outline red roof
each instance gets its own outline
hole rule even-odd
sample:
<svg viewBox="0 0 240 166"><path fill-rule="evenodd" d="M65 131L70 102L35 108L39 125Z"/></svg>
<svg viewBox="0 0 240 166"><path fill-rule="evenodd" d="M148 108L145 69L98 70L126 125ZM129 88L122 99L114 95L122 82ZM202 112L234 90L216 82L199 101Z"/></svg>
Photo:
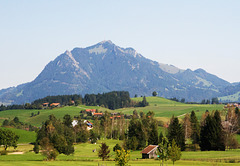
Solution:
<svg viewBox="0 0 240 166"><path fill-rule="evenodd" d="M50 104L50 106L57 106L61 104L59 103L54 103Z"/></svg>
<svg viewBox="0 0 240 166"><path fill-rule="evenodd" d="M86 109L86 112L96 112L96 109Z"/></svg>
<svg viewBox="0 0 240 166"><path fill-rule="evenodd" d="M150 145L148 146L144 149L141 151L141 153L148 154L152 151L158 147L158 145Z"/></svg>
<svg viewBox="0 0 240 166"><path fill-rule="evenodd" d="M103 115L103 113L94 113L94 115Z"/></svg>
<svg viewBox="0 0 240 166"><path fill-rule="evenodd" d="M121 118L121 116L114 116L115 119L116 118ZM109 117L112 119L113 117Z"/></svg>

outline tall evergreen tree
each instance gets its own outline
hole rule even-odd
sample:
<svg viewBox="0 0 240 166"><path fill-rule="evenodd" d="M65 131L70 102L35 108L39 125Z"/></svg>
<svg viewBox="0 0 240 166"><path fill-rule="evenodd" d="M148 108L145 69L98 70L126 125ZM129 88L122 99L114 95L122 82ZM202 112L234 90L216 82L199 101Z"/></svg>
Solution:
<svg viewBox="0 0 240 166"><path fill-rule="evenodd" d="M185 138L183 128L181 124L179 122L178 118L173 116L171 119L170 126L169 124L167 137L170 143L173 139L176 140L177 145L182 148L180 149L183 150L185 149Z"/></svg>
<svg viewBox="0 0 240 166"><path fill-rule="evenodd" d="M147 101L145 96L144 96L142 101L140 105L142 107L148 106L149 104Z"/></svg>
<svg viewBox="0 0 240 166"><path fill-rule="evenodd" d="M216 132L216 136L218 139L216 141L216 145L215 150L218 150L225 151L225 133L224 133L222 125L221 120L220 112L218 111L217 110L214 114L215 125L216 129L215 128Z"/></svg>
<svg viewBox="0 0 240 166"><path fill-rule="evenodd" d="M150 130L148 134L149 136L148 141L148 145L158 145L158 128L156 120L155 121L154 119L150 125L150 129L148 130Z"/></svg>
<svg viewBox="0 0 240 166"><path fill-rule="evenodd" d="M200 139L200 125L198 120L194 111L192 111L190 116L191 128L192 130L191 137L193 144L198 144Z"/></svg>
<svg viewBox="0 0 240 166"><path fill-rule="evenodd" d="M164 137L162 132L160 132L159 139L158 140L158 144L159 144L163 141L163 137Z"/></svg>
<svg viewBox="0 0 240 166"><path fill-rule="evenodd" d="M202 151L211 150L225 150L224 135L224 133L222 129L220 113L217 111L216 111L213 116L209 115L206 117L205 122L203 126L201 126L200 143L200 147Z"/></svg>

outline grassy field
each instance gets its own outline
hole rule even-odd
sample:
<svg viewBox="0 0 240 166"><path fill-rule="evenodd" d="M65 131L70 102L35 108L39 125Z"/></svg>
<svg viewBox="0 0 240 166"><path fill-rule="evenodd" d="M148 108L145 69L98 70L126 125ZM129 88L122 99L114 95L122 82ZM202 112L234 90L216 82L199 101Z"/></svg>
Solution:
<svg viewBox="0 0 240 166"><path fill-rule="evenodd" d="M122 144L122 141L116 140L102 140L95 144L84 143L75 145L75 152L73 155L67 156L61 154L57 157L57 161L49 161L51 162L44 161L44 157L40 154L35 154L32 152L33 146L25 143L34 142L36 134L35 133L17 129L10 129L20 136L19 144L17 149L10 148L8 152L25 152L22 154L12 154L0 156L0 165L27 165L31 166L40 165L87 165L91 166L96 165L109 165L107 166L115 165L114 158L114 154L112 150L116 143ZM65 114L69 114L73 117L78 115L82 109L91 108L97 109L100 111L121 112L127 114L132 114L133 110L142 111L146 113L149 111L154 111L155 117L159 120L166 122L174 115L183 118L186 113L190 113L193 109L195 111L199 120L200 120L202 114L207 110L211 111L214 110L222 110L224 105L212 105L184 104L158 97L147 97L147 101L149 102L149 106L142 108L125 108L112 111L105 108L93 106L94 107L84 106L69 106L55 109L37 110L9 110L0 112L0 124L6 119L12 119L17 116L23 122L31 124L35 126L41 126L42 122L46 120L50 114L54 114L57 118L62 119ZM182 152L182 157L180 161L177 161L175 165L180 166L190 165L207 166L211 166L239 165L240 159L240 150L229 150L231 151L219 152L212 151L204 152L199 151L195 152ZM131 159L129 164L138 166L145 165L154 166L160 165L159 161L151 159L142 160L140 151L133 151L130 153ZM101 142L106 142L110 146L111 152L111 156L110 161L102 162L97 156L97 152L93 152L94 149L98 149ZM142 101L142 98L132 98L136 101ZM40 111L39 115L31 117L31 113L37 114ZM159 131L164 131L165 129L159 126ZM237 138L240 142L240 135L236 135ZM172 165L172 161L168 161L168 165ZM4 148L0 147L0 151Z"/></svg>
<svg viewBox="0 0 240 166"><path fill-rule="evenodd" d="M75 145L75 154L67 156L62 154L58 156L56 161L43 161L44 157L40 154L35 154L31 151L34 145L21 145L16 149L10 148L9 151L12 152L17 151L24 152L24 154L12 154L0 156L0 165L11 165L15 164L20 165L76 165L115 165L114 159L115 155L112 150L116 143L122 144L122 141L116 140L101 140L96 144L92 144L86 143ZM217 152L213 151L201 152L200 151L194 152L182 152L182 159L176 162L175 166L194 165L205 166L219 165L217 166L224 165L239 165L240 158L239 153L240 155L240 150L229 150L231 151ZM130 160L130 165L159 165L159 161L152 159L141 159L141 155L140 151L132 151L130 154L131 159ZM94 149L98 149L101 142L106 142L109 146L111 151L110 156L111 154L109 161L102 162L97 156L97 152L93 152ZM172 161L167 161L168 165L172 165ZM228 163L230 162L236 162L234 163Z"/></svg>
<svg viewBox="0 0 240 166"><path fill-rule="evenodd" d="M149 106L145 107L129 108L119 109L119 111L121 111L124 113L128 114L132 114L133 111L136 110L139 112L142 111L146 113L149 111L154 111L155 115L156 118L163 121L167 121L173 116L171 115L178 116L181 118L183 118L185 113L189 113L194 110L198 118L199 119L200 119L203 113L207 110L211 111L216 110L221 110L223 109L223 105L219 104L220 105L211 105L203 104L205 105L199 104L186 104L169 100L164 98L158 97L147 97L147 102L149 102ZM133 98L133 100L138 101L142 101L143 98L139 97L140 98Z"/></svg>
<svg viewBox="0 0 240 166"><path fill-rule="evenodd" d="M28 143L35 142L36 138L36 133L33 131L29 131L18 129L12 128L8 128L0 127L2 129L6 129L10 130L14 132L18 135L20 136L18 142L19 144L23 144Z"/></svg>
<svg viewBox="0 0 240 166"><path fill-rule="evenodd" d="M64 115L68 114L72 116L72 117L80 115L80 111L84 109L93 109L91 108L97 109L100 111L104 111L109 110L105 108L94 106L91 107L87 106L66 106L64 107L52 109L34 110L20 110L22 109L16 110L11 110L1 111L0 114L0 123L2 123L5 119L9 119L11 120L15 117L17 116L21 122L29 123L30 124L35 126L40 127L42 123L43 122L47 119L49 115L54 114L57 118L62 119ZM36 116L31 117L31 113L37 114L39 110L40 114Z"/></svg>
<svg viewBox="0 0 240 166"><path fill-rule="evenodd" d="M211 105L185 104L173 101L159 97L147 97L147 101L149 102L149 106L145 107L128 108L118 109L113 111L106 108L94 106L68 106L60 108L40 110L11 110L3 111L0 112L0 123L1 123L6 119L13 119L16 115L20 120L20 121L31 124L35 126L41 126L42 122L46 120L50 114L53 114L58 118L62 119L65 114L68 114L72 116L78 116L81 110L84 109L88 108L97 109L100 111L121 112L125 114L132 114L133 111L136 110L139 112L142 111L146 113L149 111L154 111L155 115L156 118L165 122L170 120L168 119L170 119L172 115L177 116L178 116L183 119L185 113L189 113L193 110L195 111L198 118L200 119L202 114L207 110L211 111L214 110L221 110L223 109L223 105ZM40 111L40 114L36 116L32 117L31 118L31 113L37 114L38 112L39 111ZM138 101L142 101L141 97L137 98L133 98L133 100Z"/></svg>

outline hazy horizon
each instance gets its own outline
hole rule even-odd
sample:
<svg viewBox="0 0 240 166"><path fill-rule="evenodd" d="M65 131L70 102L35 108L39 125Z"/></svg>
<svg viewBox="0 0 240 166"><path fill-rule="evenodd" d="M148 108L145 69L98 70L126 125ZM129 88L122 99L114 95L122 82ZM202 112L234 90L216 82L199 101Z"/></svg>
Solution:
<svg viewBox="0 0 240 166"><path fill-rule="evenodd" d="M76 47L85 47L93 45L104 40L110 40L115 44L121 47L131 47L147 58L161 63L170 64L182 69L188 69L194 70L201 68L229 82L240 82L238 75L238 63L240 60L239 52L240 34L239 30L240 24L240 1L234 0L228 1L218 0L206 1L208 0L196 1L185 0L181 1L157 1L152 0L148 1L109 1L105 0L101 1L52 1L18 1L0 1L0 18L1 22L0 41L1 56L2 62L0 66L0 70L2 78L0 84L0 89L11 87L34 80L49 62L67 50L71 50Z"/></svg>

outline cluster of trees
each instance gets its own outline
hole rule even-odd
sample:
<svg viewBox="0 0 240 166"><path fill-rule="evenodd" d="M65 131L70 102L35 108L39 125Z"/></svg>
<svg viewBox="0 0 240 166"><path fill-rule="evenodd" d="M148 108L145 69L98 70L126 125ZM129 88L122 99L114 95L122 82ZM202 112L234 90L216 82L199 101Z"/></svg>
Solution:
<svg viewBox="0 0 240 166"><path fill-rule="evenodd" d="M207 113L206 111L204 120L202 122L200 134L200 144L199 144L202 151L211 150L217 150L224 151L225 149L225 134L221 123L221 119L219 111L217 111L213 113L215 114L210 115L208 111Z"/></svg>
<svg viewBox="0 0 240 166"><path fill-rule="evenodd" d="M101 106L112 110L121 108L130 107L144 107L148 105L145 95L142 102L132 101L130 98L129 92L125 91L114 91L112 92L100 94L87 94L83 97L80 95L75 94L73 95L67 95L49 96L36 100L31 103L32 104L28 103L21 105L10 105L6 106L2 105L0 107L0 111L15 109L43 109L43 103L61 103L61 105L77 105L84 104L88 106Z"/></svg>
<svg viewBox="0 0 240 166"><path fill-rule="evenodd" d="M210 99L203 99L200 104L219 104L219 101L217 97L213 97L210 101Z"/></svg>
<svg viewBox="0 0 240 166"><path fill-rule="evenodd" d="M43 108L42 104L33 104L28 103L21 105L16 105L15 104L13 105L4 106L6 105L0 105L0 111L10 110L15 109L42 109Z"/></svg>
<svg viewBox="0 0 240 166"><path fill-rule="evenodd" d="M131 100L130 97L129 92L125 91L114 91L112 92L100 94L87 94L84 96L83 103L89 106L97 106L95 105L103 106L110 109L114 110L115 109L127 107L132 106Z"/></svg>
<svg viewBox="0 0 240 166"><path fill-rule="evenodd" d="M94 122L94 126L92 130L97 136L99 138L101 137L111 139L118 139L122 140L125 139L125 134L127 127L127 123L124 118L124 115L122 114L117 115L119 116L114 115L112 116L109 112L105 111L104 115L101 117L95 117Z"/></svg>
<svg viewBox="0 0 240 166"><path fill-rule="evenodd" d="M95 143L100 137L118 139L125 139L125 121L123 117L115 119L116 118L110 118L112 114L105 112L103 117L97 118L96 116L94 123L94 128L90 130L87 129L87 126L83 119L79 117L77 118L78 122L77 125L73 126L72 125L73 120L69 114L65 115L62 122L53 115L50 115L48 120L43 124L41 128L37 133L37 138L34 150L37 154L39 151L39 145L42 150L43 155L45 155L48 160L54 160L57 156L57 155L62 153L68 155L74 153L73 143L86 142L90 141L91 143Z"/></svg>
<svg viewBox="0 0 240 166"><path fill-rule="evenodd" d="M15 118L11 120L5 119L2 124L3 127L13 127L19 129L27 130L30 131L34 131L38 128L37 127L30 125L26 123L21 122L18 117L15 117Z"/></svg>
<svg viewBox="0 0 240 166"><path fill-rule="evenodd" d="M130 161L130 151L123 148L118 144L116 144L113 149L113 150L115 153L115 159L116 165L123 166L127 166L128 164L129 159ZM98 157L102 159L103 161L109 158L110 156L110 150L106 143L101 143L100 147L99 145L98 153Z"/></svg>
<svg viewBox="0 0 240 166"><path fill-rule="evenodd" d="M9 146L10 148L11 146L15 148L17 147L17 142L19 138L19 136L15 134L15 133L10 130L6 129L1 129L0 127L0 146L3 145L4 147L5 152Z"/></svg>
<svg viewBox="0 0 240 166"><path fill-rule="evenodd" d="M170 100L183 103L192 104L219 104L219 101L217 97L213 97L212 99L203 99L200 103L198 102L187 102L186 103L185 98L178 99L175 97L171 98L170 99Z"/></svg>
<svg viewBox="0 0 240 166"><path fill-rule="evenodd" d="M157 149L156 154L158 155L158 159L163 163L159 164L163 166L165 161L168 161L166 160L171 159L173 163L173 166L175 162L181 158L181 148L179 148L179 147L176 143L174 139L170 143L167 137L163 137L162 136L161 141Z"/></svg>
<svg viewBox="0 0 240 166"><path fill-rule="evenodd" d="M175 140L176 144L181 150L185 150L187 141L189 145L190 144L189 148L196 150L199 146L202 151L211 150L219 150L223 151L227 148L238 148L238 143L234 136L239 131L240 121L240 112L237 109L233 110L228 110L225 121L221 120L220 111L214 111L210 114L207 110L202 117L201 122L199 122L194 111L192 111L190 115L186 114L184 118L182 123L179 122L178 118L173 116L170 121L170 124L168 125L166 137L170 143ZM158 134L157 126L157 122L154 118L154 113L149 111L146 115L142 112L140 112L140 115L135 111L132 118L129 123L127 135L125 143L125 148L134 150L138 149L142 149L148 145L159 145L164 137L162 133ZM226 124L223 126L222 124Z"/></svg>
<svg viewBox="0 0 240 166"><path fill-rule="evenodd" d="M96 106L98 105L113 110L121 108L132 107L144 107L149 105L147 101L145 96L143 97L143 101L140 102L132 101L130 97L129 92L125 91L114 91L112 92L100 94L94 95L96 94L86 94L83 99L83 104L85 104L89 106Z"/></svg>
<svg viewBox="0 0 240 166"><path fill-rule="evenodd" d="M132 118L129 123L126 141L124 146L128 149L136 150L145 148L147 143L149 146L150 144L155 145L159 144L158 139L158 124L156 119L154 119L154 112L150 111L146 114L142 112L141 111L139 116L136 110L135 112L134 110Z"/></svg>
<svg viewBox="0 0 240 166"><path fill-rule="evenodd" d="M33 101L32 104L36 105L40 104L42 105L44 103L61 103L61 105L73 105L72 101L74 101L76 105L81 104L82 104L82 96L80 95L75 94L73 95L61 95L53 96L49 96Z"/></svg>
<svg viewBox="0 0 240 166"><path fill-rule="evenodd" d="M175 97L171 98L170 99L170 100L178 102L185 103L185 98L179 99L178 99Z"/></svg>
<svg viewBox="0 0 240 166"><path fill-rule="evenodd" d="M65 115L64 117L64 121L62 122L55 117L54 115L50 115L48 120L45 121L41 128L37 133L37 137L34 149L35 153L39 153L39 144L42 150L42 154L46 156L48 161L49 160L54 160L58 156L57 155L62 153L66 155L71 155L74 151L73 143L75 142L75 135L74 130L72 126L72 122L71 118L67 118L71 116Z"/></svg>

